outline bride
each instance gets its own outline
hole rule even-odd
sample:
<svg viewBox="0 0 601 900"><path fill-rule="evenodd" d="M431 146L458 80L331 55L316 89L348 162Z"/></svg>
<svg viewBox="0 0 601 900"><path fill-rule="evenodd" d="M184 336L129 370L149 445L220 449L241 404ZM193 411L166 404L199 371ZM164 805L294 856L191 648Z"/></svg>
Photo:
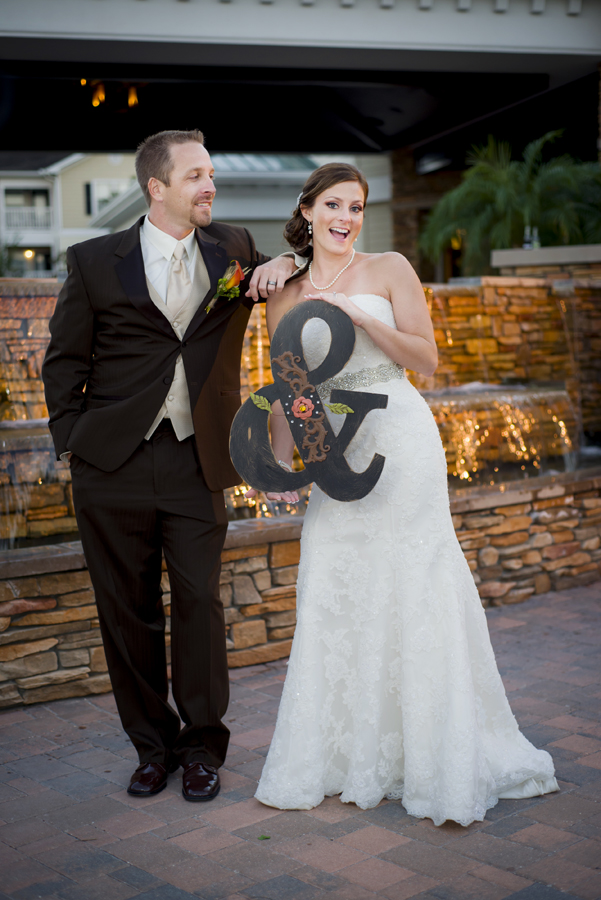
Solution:
<svg viewBox="0 0 601 900"><path fill-rule="evenodd" d="M361 231L368 188L364 176L353 166L335 163L319 167L307 181L284 235L296 251L313 242L313 261L304 272L268 301L267 320L270 336L287 310L306 299L319 299L337 306L350 316L357 334L354 352L342 373L317 388L326 403L333 388L343 388L389 394L387 409L370 411L347 451L347 459L354 471L364 471L376 451L387 458L376 488L362 500L345 503L332 500L314 484L304 521L297 591L298 620L275 732L256 795L263 804L283 809L311 809L333 794L364 809L376 806L383 798L400 800L410 815L430 818L438 825L449 819L465 825L480 819L502 798L524 798L558 790L550 754L534 747L520 732L511 712L495 660L480 599L451 522L444 451L429 407L406 377L404 367L431 376L437 365L436 343L423 291L412 266L399 253L356 253L353 245ZM326 355L332 337L323 319L312 319L303 330L303 346L307 363L314 369ZM271 421L273 449L282 466L290 467L294 443L280 405L274 404ZM330 414L333 429L338 433L345 416ZM274 499L296 499L291 493L267 495Z"/></svg>

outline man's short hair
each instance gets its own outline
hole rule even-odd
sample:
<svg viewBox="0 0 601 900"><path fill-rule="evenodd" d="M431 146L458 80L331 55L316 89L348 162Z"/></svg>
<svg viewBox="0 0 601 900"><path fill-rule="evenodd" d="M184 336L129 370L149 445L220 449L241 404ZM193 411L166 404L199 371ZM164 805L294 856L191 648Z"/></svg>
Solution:
<svg viewBox="0 0 601 900"><path fill-rule="evenodd" d="M150 136L143 141L139 146L136 153L135 166L138 181L149 206L151 201L148 185L149 179L153 177L169 187L170 182L170 174L174 166L171 154L171 146L196 141L204 146L204 135L199 129L186 131L174 130L166 130Z"/></svg>

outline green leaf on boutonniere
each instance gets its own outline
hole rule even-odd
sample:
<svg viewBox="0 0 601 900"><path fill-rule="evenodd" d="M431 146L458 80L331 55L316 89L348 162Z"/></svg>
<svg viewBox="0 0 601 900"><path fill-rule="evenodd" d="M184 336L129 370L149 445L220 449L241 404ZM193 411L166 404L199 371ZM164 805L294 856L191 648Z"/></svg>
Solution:
<svg viewBox="0 0 601 900"><path fill-rule="evenodd" d="M342 403L335 403L331 404L325 403L323 405L332 412L338 415L351 414L355 411L348 406Z"/></svg>
<svg viewBox="0 0 601 900"><path fill-rule="evenodd" d="M266 411L271 413L271 405L268 400L264 397L260 395L250 392L250 397L253 402L258 408Z"/></svg>

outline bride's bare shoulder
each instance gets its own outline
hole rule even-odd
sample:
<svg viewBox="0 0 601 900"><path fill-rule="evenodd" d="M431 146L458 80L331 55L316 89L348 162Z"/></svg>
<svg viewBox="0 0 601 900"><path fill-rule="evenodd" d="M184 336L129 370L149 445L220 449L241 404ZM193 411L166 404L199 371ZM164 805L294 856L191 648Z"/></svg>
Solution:
<svg viewBox="0 0 601 900"><path fill-rule="evenodd" d="M365 263L371 267L377 268L381 272L400 274L410 274L415 272L409 261L401 254L395 251L386 251L388 252L363 254Z"/></svg>
<svg viewBox="0 0 601 900"><path fill-rule="evenodd" d="M385 285L390 296L406 293L413 293L421 288L417 274L408 259L398 252L391 251L378 254L370 254L368 265L370 273L377 279L378 283Z"/></svg>

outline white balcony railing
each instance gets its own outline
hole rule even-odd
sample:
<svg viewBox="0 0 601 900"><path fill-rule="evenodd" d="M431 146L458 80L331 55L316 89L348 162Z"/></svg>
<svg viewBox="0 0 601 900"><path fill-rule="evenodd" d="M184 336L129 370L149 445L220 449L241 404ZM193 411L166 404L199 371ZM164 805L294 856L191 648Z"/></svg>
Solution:
<svg viewBox="0 0 601 900"><path fill-rule="evenodd" d="M52 209L49 207L19 207L5 210L5 226L6 230L18 231L29 230L47 230L52 228Z"/></svg>

